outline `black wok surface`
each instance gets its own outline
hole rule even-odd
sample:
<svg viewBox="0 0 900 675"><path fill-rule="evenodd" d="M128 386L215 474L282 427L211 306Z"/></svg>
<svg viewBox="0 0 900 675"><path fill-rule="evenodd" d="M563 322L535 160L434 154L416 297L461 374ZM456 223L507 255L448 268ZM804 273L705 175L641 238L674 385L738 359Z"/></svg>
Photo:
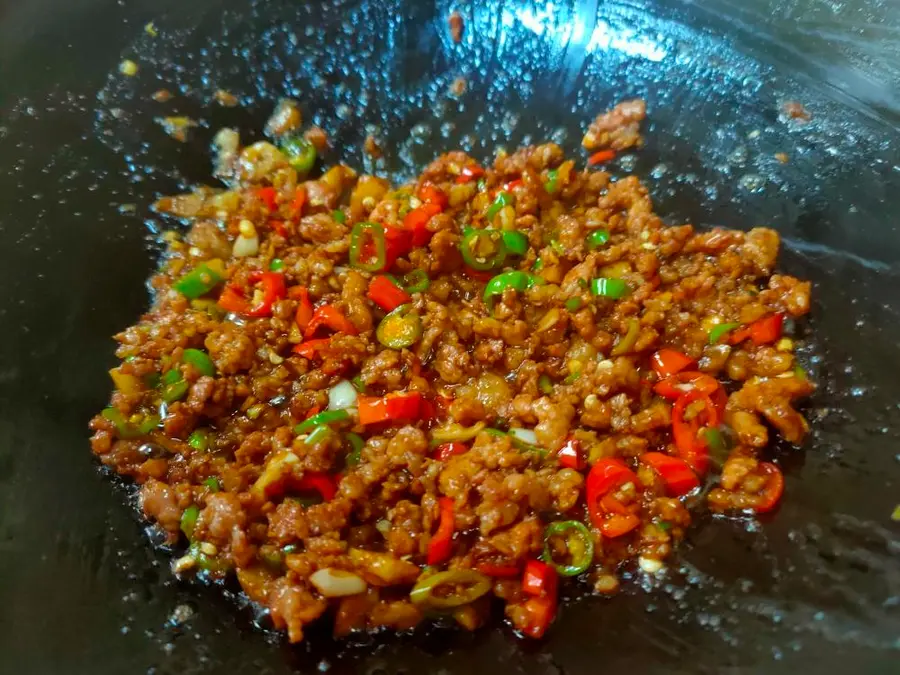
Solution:
<svg viewBox="0 0 900 675"><path fill-rule="evenodd" d="M563 2L298 2L34 0L0 5L0 506L0 672L59 673L365 673L520 674L761 672L896 673L900 659L900 528L889 516L899 501L900 362L897 351L900 177L898 75L900 9L893 3L755 0ZM155 197L210 178L206 146L218 125L236 124L252 139L278 97L294 95L337 142L331 157L365 167L360 144L370 129L388 140L380 172L408 177L440 151L460 146L485 159L494 147L552 138L575 151L585 122L618 98L640 95L648 99L651 121L646 149L614 165L647 178L661 213L671 220L745 228L768 223L784 236L783 271L815 281L814 304L803 360L821 387L807 409L815 431L803 449L773 449L787 476L787 497L779 512L758 523L720 519L695 526L668 577L657 585L636 579L615 599L572 598L545 642L524 644L500 626L472 635L437 629L345 647L331 642L326 627L295 649L254 627L252 613L234 596L172 579L164 553L153 550L130 506L130 491L99 472L89 453L87 421L105 402L110 386L105 370L115 362L110 335L133 321L148 303L144 280L155 263L151 233L162 225L146 209ZM167 138L153 118L184 113L204 122L183 146ZM800 99L815 116L805 126L779 118L781 103ZM463 44L451 42L444 19L458 5L467 21ZM219 86L242 97L242 109L222 109L210 99ZM124 56L140 63L138 77L123 79L115 70ZM446 93L457 74L469 78L469 91L457 100ZM165 85L177 96L167 104L153 103L148 94ZM151 19L160 33L154 39L142 29Z"/></svg>

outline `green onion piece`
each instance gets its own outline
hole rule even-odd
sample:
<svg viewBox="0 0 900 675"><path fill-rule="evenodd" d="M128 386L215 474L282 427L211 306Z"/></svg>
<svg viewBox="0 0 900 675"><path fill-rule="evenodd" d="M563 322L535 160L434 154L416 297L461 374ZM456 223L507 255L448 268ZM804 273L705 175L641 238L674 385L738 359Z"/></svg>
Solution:
<svg viewBox="0 0 900 675"><path fill-rule="evenodd" d="M519 438L514 433L505 433L505 435L509 437L511 445L519 451L525 453L529 452L534 453L543 458L547 456L547 452L544 448L532 444Z"/></svg>
<svg viewBox="0 0 900 675"><path fill-rule="evenodd" d="M362 380L360 375L356 375L351 379L351 383L358 393L365 394L367 389L365 384Z"/></svg>
<svg viewBox="0 0 900 675"><path fill-rule="evenodd" d="M401 349L411 346L422 336L423 330L421 319L410 303L398 307L385 316L379 324L376 330L376 337L381 344L392 349Z"/></svg>
<svg viewBox="0 0 900 675"><path fill-rule="evenodd" d="M666 521L654 521L657 526L658 527L664 531L668 531L671 529L672 525L670 522Z"/></svg>
<svg viewBox="0 0 900 675"><path fill-rule="evenodd" d="M540 271L543 267L543 260L539 257L538 257L532 266L532 272L536 272Z"/></svg>
<svg viewBox="0 0 900 675"><path fill-rule="evenodd" d="M432 442L437 444L458 441L467 441L476 437L487 425L483 422L479 422L469 427L464 427L457 423L450 423L442 427L436 428L431 431Z"/></svg>
<svg viewBox="0 0 900 675"><path fill-rule="evenodd" d="M206 451L209 446L209 430L204 428L200 428L193 431L188 438L188 444L193 448L200 451Z"/></svg>
<svg viewBox="0 0 900 675"><path fill-rule="evenodd" d="M190 383L183 379L167 386L162 389L162 399L168 404L170 404L180 400L186 396L190 387Z"/></svg>
<svg viewBox="0 0 900 675"><path fill-rule="evenodd" d="M291 166L297 171L302 179L313 169L317 156L316 148L311 142L301 136L290 136L283 141L281 145L282 152L286 155Z"/></svg>
<svg viewBox="0 0 900 675"><path fill-rule="evenodd" d="M332 212L332 219L341 224L344 224L346 220L346 215L342 210L338 209Z"/></svg>
<svg viewBox="0 0 900 675"><path fill-rule="evenodd" d="M512 195L506 192L502 191L497 194L494 202L492 204L487 210L485 216L488 221L492 221L502 208L512 203Z"/></svg>
<svg viewBox="0 0 900 675"><path fill-rule="evenodd" d="M580 297L573 297L566 300L565 307L569 312L573 313L579 310L582 306L583 302Z"/></svg>
<svg viewBox="0 0 900 675"><path fill-rule="evenodd" d="M305 445L312 446L321 442L330 435L331 429L325 424L317 427L311 431L304 441Z"/></svg>
<svg viewBox="0 0 900 675"><path fill-rule="evenodd" d="M172 285L174 289L189 299L195 299L209 292L223 280L224 265L219 260L201 264L183 276Z"/></svg>
<svg viewBox="0 0 900 675"><path fill-rule="evenodd" d="M559 186L558 175L558 169L552 169L547 173L548 179L544 185L546 192L553 194L557 191Z"/></svg>
<svg viewBox="0 0 900 675"><path fill-rule="evenodd" d="M550 241L550 245L554 252L561 256L565 255L566 251L565 247L559 240L554 238Z"/></svg>
<svg viewBox="0 0 900 675"><path fill-rule="evenodd" d="M547 374L542 374L538 379L538 387L542 394L549 396L553 394L553 384L551 379Z"/></svg>
<svg viewBox="0 0 900 675"><path fill-rule="evenodd" d="M212 377L216 375L215 367L211 359L207 353L198 349L190 348L184 350L183 354L182 361L191 365L199 372L203 375Z"/></svg>
<svg viewBox="0 0 900 675"><path fill-rule="evenodd" d="M725 323L714 326L709 332L708 341L710 345L714 345L718 343L724 335L740 327L741 324L737 323Z"/></svg>
<svg viewBox="0 0 900 675"><path fill-rule="evenodd" d="M629 352L635 345L640 333L640 324L638 319L631 316L628 320L628 326L626 334L618 341L611 351L611 356L618 356Z"/></svg>
<svg viewBox="0 0 900 675"><path fill-rule="evenodd" d="M599 229L586 236L585 243L588 250L593 250L603 246L610 240L610 235L608 231L604 229Z"/></svg>
<svg viewBox="0 0 900 675"><path fill-rule="evenodd" d="M628 291L627 283L621 279L617 279L600 277L592 280L590 286L592 295L607 297L613 299L619 299L626 295Z"/></svg>
<svg viewBox="0 0 900 675"><path fill-rule="evenodd" d="M406 284L406 292L411 294L427 291L430 286L430 280L426 271L418 268L412 270L403 277L404 284Z"/></svg>
<svg viewBox="0 0 900 675"><path fill-rule="evenodd" d="M547 526L544 535L544 546L542 558L545 562L555 567L559 574L563 576L575 576L582 573L588 569L593 561L594 553L594 542L591 533L583 523L573 520L554 522ZM568 564L559 564L554 560L550 545L551 538L564 535L566 539L566 547L571 560Z"/></svg>
<svg viewBox="0 0 900 675"><path fill-rule="evenodd" d="M283 574L284 570L284 553L276 547L271 545L264 545L259 547L258 557L265 567L277 574Z"/></svg>
<svg viewBox="0 0 900 675"><path fill-rule="evenodd" d="M221 488L218 477L213 476L206 479L203 483L211 492L215 493L220 491Z"/></svg>
<svg viewBox="0 0 900 675"><path fill-rule="evenodd" d="M464 233L459 245L461 253L466 264L471 268L478 271L485 271L501 267L506 259L507 251L500 232L495 230L467 228Z"/></svg>
<svg viewBox="0 0 900 675"><path fill-rule="evenodd" d="M516 255L523 255L528 251L529 243L527 236L521 232L515 231L504 231L502 234L502 240L509 253Z"/></svg>
<svg viewBox="0 0 900 675"><path fill-rule="evenodd" d="M366 221L356 223L351 231L349 256L350 264L354 267L368 272L381 271L386 265L386 244L384 227L380 224ZM366 249L366 237L369 237L374 247L374 257L367 257L370 253Z"/></svg>
<svg viewBox="0 0 900 675"><path fill-rule="evenodd" d="M507 289L513 289L517 291L522 292L537 284L542 283L542 280L534 275L525 272L513 270L499 274L488 281L483 294L483 300L490 310L492 308L493 300L493 296L500 295Z"/></svg>
<svg viewBox="0 0 900 675"><path fill-rule="evenodd" d="M270 263L269 267L270 271L280 271L284 269L284 263L282 259L278 258L274 258Z"/></svg>
<svg viewBox="0 0 900 675"><path fill-rule="evenodd" d="M305 433L319 426L347 420L351 417L347 410L326 410L310 417L294 427L294 432L297 434Z"/></svg>
<svg viewBox="0 0 900 675"><path fill-rule="evenodd" d="M581 371L576 371L571 373L565 378L563 382L566 386L574 383L581 377Z"/></svg>
<svg viewBox="0 0 900 675"><path fill-rule="evenodd" d="M349 467L355 467L361 462L361 453L365 443L361 436L355 433L350 432L350 433L345 434L345 439L351 448L345 459L345 464Z"/></svg>
<svg viewBox="0 0 900 675"><path fill-rule="evenodd" d="M180 529L190 541L191 540L201 511L197 505L191 505L183 512L180 523Z"/></svg>
<svg viewBox="0 0 900 675"><path fill-rule="evenodd" d="M489 592L493 584L489 577L473 570L461 569L454 569L441 572L423 574L417 581L410 594L410 600L417 605L430 608L451 608L469 604Z"/></svg>

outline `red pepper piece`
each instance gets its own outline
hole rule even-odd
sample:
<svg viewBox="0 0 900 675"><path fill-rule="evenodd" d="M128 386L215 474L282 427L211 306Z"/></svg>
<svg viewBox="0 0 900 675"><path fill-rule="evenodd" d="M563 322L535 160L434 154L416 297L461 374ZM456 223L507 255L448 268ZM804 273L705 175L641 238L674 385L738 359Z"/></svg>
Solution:
<svg viewBox="0 0 900 675"><path fill-rule="evenodd" d="M385 263L384 270L390 269L398 258L407 254L411 251L413 244L413 232L399 227L384 226L385 246ZM374 255L374 247L372 251L366 251L367 254ZM368 243L366 247L373 247L372 243Z"/></svg>
<svg viewBox="0 0 900 675"><path fill-rule="evenodd" d="M653 468L659 475L665 484L667 495L674 497L679 497L692 491L700 486L700 481L692 469L685 460L657 452L649 452L641 455L639 459Z"/></svg>
<svg viewBox="0 0 900 675"><path fill-rule="evenodd" d="M292 487L297 490L308 490L318 492L324 501L331 501L335 496L337 492L337 483L334 477L327 473L307 473L299 480L291 482Z"/></svg>
<svg viewBox="0 0 900 675"><path fill-rule="evenodd" d="M309 340L297 345L293 349L294 353L310 360L319 357L319 352L331 342L330 338L322 338Z"/></svg>
<svg viewBox="0 0 900 675"><path fill-rule="evenodd" d="M508 182L503 185L503 191L510 192L525 184L522 179L515 179Z"/></svg>
<svg viewBox="0 0 900 675"><path fill-rule="evenodd" d="M384 310L389 312L404 304L411 302L412 298L408 293L398 286L386 276L380 275L373 278L369 285L367 293L367 297Z"/></svg>
<svg viewBox="0 0 900 675"><path fill-rule="evenodd" d="M387 421L410 420L420 420L422 397L421 392L399 392L380 397L359 396L357 401L360 423L364 425L373 424Z"/></svg>
<svg viewBox="0 0 900 675"><path fill-rule="evenodd" d="M588 511L594 525L599 528L604 536L614 538L629 532L639 525L640 519L613 496L613 492L628 481L637 485L637 477L625 463L616 458L606 458L598 461L593 465L587 480L586 495Z"/></svg>
<svg viewBox="0 0 900 675"><path fill-rule="evenodd" d="M651 363L654 370L661 379L667 378L686 369L688 367L694 364L694 360L681 352L668 348L664 348L655 353L651 359Z"/></svg>
<svg viewBox="0 0 900 675"><path fill-rule="evenodd" d="M539 639L543 637L555 617L557 606L557 599L554 597L535 597L527 599L522 605L527 615L525 623L521 628L522 633L530 638Z"/></svg>
<svg viewBox="0 0 900 675"><path fill-rule="evenodd" d="M579 470L584 469L584 460L583 453L580 442L576 439L569 437L557 453L559 464L564 467Z"/></svg>
<svg viewBox="0 0 900 675"><path fill-rule="evenodd" d="M265 203L270 212L274 212L277 208L277 193L274 187L269 186L265 187L260 187L255 190L255 196Z"/></svg>
<svg viewBox="0 0 900 675"><path fill-rule="evenodd" d="M434 459L441 461L445 461L453 456L463 454L467 452L469 448L466 444L459 442L450 442L439 445L435 450L433 454Z"/></svg>
<svg viewBox="0 0 900 675"><path fill-rule="evenodd" d="M287 292L284 273L275 272L256 272L250 275L250 281L255 284L258 283L261 287L262 293L262 297L258 304L251 307L246 313L250 317L260 317L271 316L273 305L279 299L286 297Z"/></svg>
<svg viewBox="0 0 900 675"><path fill-rule="evenodd" d="M709 396L701 391L695 390L680 397L673 406L672 413L673 437L678 454L697 474L702 475L708 470L709 462L709 449L705 440L699 437L701 426L716 427L721 423L721 416L720 411ZM699 413L690 421L684 420L684 414L688 406L695 401L701 401L705 404L704 410Z"/></svg>
<svg viewBox="0 0 900 675"><path fill-rule="evenodd" d="M475 566L478 571L488 576L495 578L514 578L520 575L520 568L514 564L497 563L488 561L479 561Z"/></svg>
<svg viewBox="0 0 900 675"><path fill-rule="evenodd" d="M527 594L537 597L545 596L555 598L557 594L558 582L558 575L555 569L550 565L538 560L527 560L522 579L522 590Z"/></svg>
<svg viewBox="0 0 900 675"><path fill-rule="evenodd" d="M425 184L420 189L417 195L421 201L439 206L442 211L448 206L448 199L444 192L432 184Z"/></svg>
<svg viewBox="0 0 900 675"><path fill-rule="evenodd" d="M761 501L753 508L757 512L767 512L772 510L779 502L782 496L784 489L784 477L779 467L772 463L766 462L761 462L758 467L760 471L768 476L768 480L764 489L759 495Z"/></svg>
<svg viewBox="0 0 900 675"><path fill-rule="evenodd" d="M231 284L227 284L223 289L217 302L218 306L228 312L245 314L249 311L250 307L249 303L238 288Z"/></svg>
<svg viewBox="0 0 900 675"><path fill-rule="evenodd" d="M427 556L427 565L438 565L450 558L452 550L452 540L455 527L454 504L452 499L443 496L439 500L439 527L429 542Z"/></svg>
<svg viewBox="0 0 900 675"><path fill-rule="evenodd" d="M771 344L781 338L784 319L784 314L779 312L754 322L750 327L750 338L756 345Z"/></svg>
<svg viewBox="0 0 900 675"><path fill-rule="evenodd" d="M424 203L419 207L410 211L405 217L403 223L403 228L411 233L413 247L420 247L426 245L430 239L433 233L426 229L427 224L433 216L442 212L442 208L438 204L432 203Z"/></svg>
<svg viewBox="0 0 900 675"><path fill-rule="evenodd" d="M488 271L480 271L466 266L464 269L464 273L469 277L477 281L483 282L487 282L495 276L494 272Z"/></svg>
<svg viewBox="0 0 900 675"><path fill-rule="evenodd" d="M269 224L276 233L280 236L285 238L289 236L289 234L285 222L280 220L270 220Z"/></svg>
<svg viewBox="0 0 900 675"><path fill-rule="evenodd" d="M674 400L692 391L698 391L706 395L711 395L721 388L720 383L714 378L704 373L697 371L681 371L657 383L654 387L655 392L666 399Z"/></svg>
<svg viewBox="0 0 900 675"><path fill-rule="evenodd" d="M305 338L311 338L321 326L325 326L336 332L352 335L356 335L357 331L355 327L344 315L340 310L331 305L322 305L315 309L305 330Z"/></svg>
<svg viewBox="0 0 900 675"><path fill-rule="evenodd" d="M606 149L595 152L588 158L588 164L592 166L609 161L615 158L616 152L610 149Z"/></svg>
<svg viewBox="0 0 900 675"><path fill-rule="evenodd" d="M294 286L289 291L289 297L299 300L295 316L295 322L301 331L305 331L312 319L313 315L313 307L309 297L309 293L308 288L301 286Z"/></svg>
<svg viewBox="0 0 900 675"><path fill-rule="evenodd" d="M296 191L293 199L291 203L291 209L294 220L299 220L302 215L307 199L307 194L306 190L303 186L299 186Z"/></svg>
<svg viewBox="0 0 900 675"><path fill-rule="evenodd" d="M462 184L470 182L483 175L485 172L483 168L477 165L469 165L462 168L460 174L456 178L456 183Z"/></svg>

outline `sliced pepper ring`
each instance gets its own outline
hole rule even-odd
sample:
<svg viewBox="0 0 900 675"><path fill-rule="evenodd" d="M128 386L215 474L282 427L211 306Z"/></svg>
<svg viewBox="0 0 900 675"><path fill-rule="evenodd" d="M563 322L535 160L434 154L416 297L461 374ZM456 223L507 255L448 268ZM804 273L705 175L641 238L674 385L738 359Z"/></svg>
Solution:
<svg viewBox="0 0 900 675"><path fill-rule="evenodd" d="M485 575L473 570L463 569L454 569L421 576L416 583L410 593L410 600L417 605L433 608L451 608L469 604L473 602L490 591L492 584L491 579Z"/></svg>
<svg viewBox="0 0 900 675"><path fill-rule="evenodd" d="M398 307L385 316L379 324L376 330L376 337L381 344L392 349L401 349L413 345L422 335L423 329L421 319L411 304L405 304Z"/></svg>
<svg viewBox="0 0 900 675"><path fill-rule="evenodd" d="M553 522L545 528L542 560L554 567L561 576L575 576L587 570L593 561L594 551L593 537L587 527L581 522L574 520ZM566 536L566 547L572 559L569 564L560 564L555 561L551 547L551 539L560 536ZM579 546L579 550L572 550L575 545Z"/></svg>
<svg viewBox="0 0 900 675"><path fill-rule="evenodd" d="M640 525L640 519L613 496L613 492L626 483L631 482L637 486L637 475L622 461L615 458L606 458L595 462L588 476L586 490L587 506L592 522L607 537L613 538L623 535Z"/></svg>
<svg viewBox="0 0 900 675"><path fill-rule="evenodd" d="M460 251L465 262L470 268L479 271L485 271L502 267L507 255L507 249L500 231L495 230L470 228L465 232L460 242Z"/></svg>

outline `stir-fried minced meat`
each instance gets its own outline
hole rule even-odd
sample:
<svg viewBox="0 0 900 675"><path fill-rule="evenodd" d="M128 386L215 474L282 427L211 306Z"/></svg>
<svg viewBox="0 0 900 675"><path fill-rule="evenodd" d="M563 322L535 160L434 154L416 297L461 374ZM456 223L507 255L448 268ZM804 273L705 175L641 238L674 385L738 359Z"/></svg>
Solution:
<svg viewBox="0 0 900 675"><path fill-rule="evenodd" d="M484 623L492 594L506 603L506 615L518 632L542 636L555 615L557 574L584 576L599 594L617 590L620 572L633 561L643 573L658 574L692 520L688 507L708 472L721 473L707 500L712 510L764 512L778 504L784 485L778 466L758 459L773 429L789 442L801 443L809 425L794 406L814 388L798 365L783 324L810 311L810 283L774 273L780 238L774 229L696 231L690 224L664 226L638 178L581 170L552 142L499 155L490 169L458 150L437 157L413 183L397 186L338 164L310 179L315 153L328 143L321 129L302 130L299 106L283 101L268 128L283 146L262 142L241 148L237 131L220 132L216 173L229 187L160 199L156 211L191 223L185 234L168 233L169 252L150 282L156 297L148 313L116 337L121 364L111 371L116 388L108 407L91 421L93 451L104 464L140 483L139 507L180 552L173 569L217 578L234 573L245 592L293 642L302 640L306 625L324 615L335 616L335 635L386 627L403 631L440 612L470 630ZM644 102L629 100L593 122L585 147L620 149L639 144Z"/></svg>

